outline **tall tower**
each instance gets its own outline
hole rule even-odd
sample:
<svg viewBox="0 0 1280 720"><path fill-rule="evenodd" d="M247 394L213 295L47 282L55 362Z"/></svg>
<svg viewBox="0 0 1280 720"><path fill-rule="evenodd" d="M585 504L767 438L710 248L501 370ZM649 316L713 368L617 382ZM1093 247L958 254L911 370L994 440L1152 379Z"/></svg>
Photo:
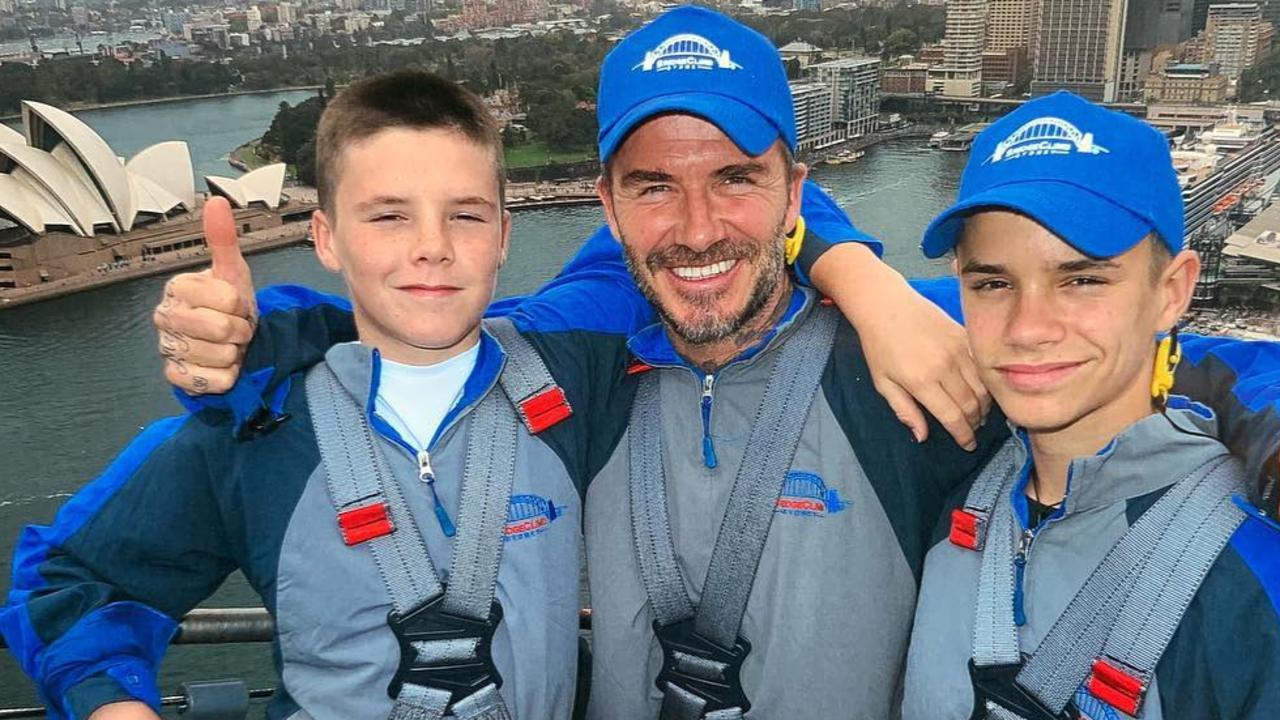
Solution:
<svg viewBox="0 0 1280 720"><path fill-rule="evenodd" d="M1111 102L1116 100L1123 42L1123 36L1128 0L1040 0L1036 17L1033 65L1034 71L1031 89L1033 94L1045 94L1061 89L1069 90L1095 101Z"/></svg>
<svg viewBox="0 0 1280 720"><path fill-rule="evenodd" d="M944 41L944 66L946 73L946 83L943 89L944 94L968 97L980 96L982 59L985 44L988 2L984 0L948 0L946 7L946 21Z"/></svg>

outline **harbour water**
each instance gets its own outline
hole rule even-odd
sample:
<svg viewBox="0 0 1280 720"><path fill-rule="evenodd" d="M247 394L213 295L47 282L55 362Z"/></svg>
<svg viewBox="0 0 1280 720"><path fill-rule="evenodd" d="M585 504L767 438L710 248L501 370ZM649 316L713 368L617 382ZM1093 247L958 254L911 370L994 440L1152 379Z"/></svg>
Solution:
<svg viewBox="0 0 1280 720"><path fill-rule="evenodd" d="M113 455L147 422L180 411L162 379L149 317L166 278L155 277L0 312L0 533L0 589L7 592L12 549L23 524L48 523L64 500L100 472ZM923 141L899 141L871 148L857 164L815 169L814 175L863 229L885 241L885 259L910 277L945 273L946 263L925 261L916 247L926 223L954 196L964 156L923 149ZM91 111L80 115L125 157L154 142L178 138L189 142L197 175L235 173L224 161L230 149L263 133L281 100L295 103L309 93L292 92ZM599 208L587 207L522 211L516 214L512 249L499 286L499 294L527 293L552 276L601 220ZM173 647L162 670L162 691L172 692L186 680L241 676L257 687L273 684L268 646ZM340 293L340 281L322 269L307 248L295 247L250 258L257 285L290 281ZM34 691L7 653L0 653L0 707L37 703ZM235 576L207 605L252 605L258 600Z"/></svg>

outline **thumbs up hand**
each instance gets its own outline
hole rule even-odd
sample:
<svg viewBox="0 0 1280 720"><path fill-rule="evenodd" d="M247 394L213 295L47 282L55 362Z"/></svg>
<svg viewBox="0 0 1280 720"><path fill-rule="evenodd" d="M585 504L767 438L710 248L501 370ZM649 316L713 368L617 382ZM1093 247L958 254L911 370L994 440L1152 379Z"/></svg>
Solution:
<svg viewBox="0 0 1280 720"><path fill-rule="evenodd" d="M257 317L251 273L242 255L230 205L225 198L211 197L204 206L204 231L213 267L199 272L177 274L166 284L163 298L154 311L153 320L158 332L160 353L165 359L165 376L170 383L193 395L226 392L235 384L248 342L252 339Z"/></svg>

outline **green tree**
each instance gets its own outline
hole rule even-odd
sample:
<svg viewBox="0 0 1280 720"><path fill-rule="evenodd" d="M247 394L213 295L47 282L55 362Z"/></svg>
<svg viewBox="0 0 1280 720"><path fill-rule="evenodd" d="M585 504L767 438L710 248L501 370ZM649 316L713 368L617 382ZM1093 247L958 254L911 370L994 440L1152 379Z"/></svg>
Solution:
<svg viewBox="0 0 1280 720"><path fill-rule="evenodd" d="M884 41L882 56L887 59L915 52L920 46L918 37L911 29L902 28L892 32Z"/></svg>

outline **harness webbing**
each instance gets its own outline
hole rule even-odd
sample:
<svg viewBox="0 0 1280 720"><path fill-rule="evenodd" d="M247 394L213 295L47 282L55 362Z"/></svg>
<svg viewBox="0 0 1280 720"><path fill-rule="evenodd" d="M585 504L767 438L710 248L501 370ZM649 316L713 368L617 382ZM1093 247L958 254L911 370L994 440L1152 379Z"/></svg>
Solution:
<svg viewBox="0 0 1280 720"><path fill-rule="evenodd" d="M501 607L493 600L515 472L519 420L513 406L548 388L558 390L537 353L513 330L499 333L508 360L500 380L502 391L489 391L472 412L448 587L442 585L413 515L383 453L379 449L363 408L342 386L325 362L308 372L306 389L330 496L340 516L363 508L388 521L382 532L363 540L369 547L392 604L391 623L402 646L401 671L408 671L398 689L390 718L398 720L510 720L510 714L498 691L501 679L494 670L479 687L458 686L457 668L492 667L489 644L493 629L501 620ZM421 614L426 620L401 636L400 624L411 624Z"/></svg>
<svg viewBox="0 0 1280 720"><path fill-rule="evenodd" d="M1173 486L1133 524L1086 581L1040 645L1017 672L1016 683L1055 717L1063 712L1083 682L1094 696L1136 717L1158 664L1191 600L1218 556L1245 517L1231 497L1247 487L1243 467L1230 456L1219 456L1195 468ZM1022 663L1012 609L1014 521L1010 498L1017 472L983 473L965 505L980 509L993 483L999 486L990 529L990 541L983 553L973 644L973 662L978 668ZM988 718L1023 717L988 700Z"/></svg>
<svg viewBox="0 0 1280 720"><path fill-rule="evenodd" d="M777 502L830 353L838 319L834 311L817 306L774 355L772 368L719 530L697 609L689 598L677 564L669 514L661 432L663 424L658 372L643 375L632 412L629 432L630 492L633 537L643 580L655 617L655 631L664 647L665 667L656 682L664 694L661 718L665 720L730 720L741 717L749 707L737 676L750 646L738 635ZM724 690L723 696L733 698L729 706L708 696L707 688ZM681 633L674 641L671 632Z"/></svg>

